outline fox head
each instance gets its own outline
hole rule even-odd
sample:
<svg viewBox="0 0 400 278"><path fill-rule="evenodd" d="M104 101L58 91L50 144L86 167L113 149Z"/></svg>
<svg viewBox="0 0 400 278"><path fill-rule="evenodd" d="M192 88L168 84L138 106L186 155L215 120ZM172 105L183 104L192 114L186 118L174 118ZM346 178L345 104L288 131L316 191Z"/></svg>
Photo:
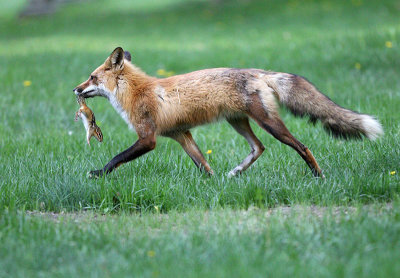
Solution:
<svg viewBox="0 0 400 278"><path fill-rule="evenodd" d="M76 95L81 97L88 98L98 96L103 96L109 98L114 94L117 88L118 82L118 77L123 73L124 69L124 59L131 61L131 56L129 52L124 52L121 47L117 47L105 61L104 63L91 73L89 79L79 85L75 88L73 90Z"/></svg>

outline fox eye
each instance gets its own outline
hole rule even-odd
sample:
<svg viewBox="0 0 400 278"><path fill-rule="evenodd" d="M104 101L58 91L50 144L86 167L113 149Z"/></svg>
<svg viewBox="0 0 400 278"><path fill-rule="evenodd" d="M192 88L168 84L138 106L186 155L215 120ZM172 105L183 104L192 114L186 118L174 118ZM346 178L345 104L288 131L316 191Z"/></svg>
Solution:
<svg viewBox="0 0 400 278"><path fill-rule="evenodd" d="M90 76L90 80L94 80L96 77L92 75Z"/></svg>

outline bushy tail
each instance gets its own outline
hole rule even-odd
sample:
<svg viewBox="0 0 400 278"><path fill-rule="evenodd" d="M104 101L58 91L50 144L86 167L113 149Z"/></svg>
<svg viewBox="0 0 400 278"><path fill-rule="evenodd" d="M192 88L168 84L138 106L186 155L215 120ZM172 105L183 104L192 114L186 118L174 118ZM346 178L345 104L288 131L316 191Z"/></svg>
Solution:
<svg viewBox="0 0 400 278"><path fill-rule="evenodd" d="M296 116L309 116L311 122L315 123L318 120L320 120L325 129L333 135L339 137L347 139L352 138L360 138L365 135L369 140L374 140L384 133L381 125L374 117L346 109L338 105L316 89L313 85L304 78L296 75L284 73L276 73L270 72L266 81L268 85L277 93L279 101L283 104Z"/></svg>

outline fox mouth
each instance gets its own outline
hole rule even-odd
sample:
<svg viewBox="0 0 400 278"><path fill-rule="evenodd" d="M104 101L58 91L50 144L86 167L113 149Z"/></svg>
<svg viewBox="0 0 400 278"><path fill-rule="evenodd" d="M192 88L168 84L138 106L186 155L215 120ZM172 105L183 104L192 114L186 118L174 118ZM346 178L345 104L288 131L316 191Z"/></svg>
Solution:
<svg viewBox="0 0 400 278"><path fill-rule="evenodd" d="M86 91L79 94L77 95L79 96L83 96L81 97L88 98L92 97L94 96L90 96L87 94L94 92L95 91L93 88L92 90Z"/></svg>

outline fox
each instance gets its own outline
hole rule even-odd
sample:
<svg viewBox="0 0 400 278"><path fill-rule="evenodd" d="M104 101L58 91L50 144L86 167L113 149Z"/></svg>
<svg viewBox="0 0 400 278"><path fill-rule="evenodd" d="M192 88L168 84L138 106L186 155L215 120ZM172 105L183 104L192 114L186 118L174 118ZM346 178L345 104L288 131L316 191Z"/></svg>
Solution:
<svg viewBox="0 0 400 278"><path fill-rule="evenodd" d="M319 121L331 135L345 139L366 139L374 140L383 135L383 128L375 117L357 112L341 107L321 92L305 78L295 74L269 71L260 69L217 68L205 69L164 78L157 78L149 75L131 62L131 54L118 46L103 63L91 73L88 79L72 90L76 95L84 98L105 97L120 115L130 128L137 132L138 139L134 144L111 159L102 169L90 171L89 177L100 177L110 173L121 165L133 160L155 149L157 136L168 137L178 142L200 170L212 176L213 171L195 141L190 131L194 127L225 119L250 145L251 151L243 161L229 172L227 176L232 177L242 173L252 165L261 155L266 148L255 135L250 125L250 119L282 143L294 149L306 163L315 177L325 177L319 165L310 150L290 133L279 115L279 106L284 106L296 116L303 117L307 115L312 123Z"/></svg>

